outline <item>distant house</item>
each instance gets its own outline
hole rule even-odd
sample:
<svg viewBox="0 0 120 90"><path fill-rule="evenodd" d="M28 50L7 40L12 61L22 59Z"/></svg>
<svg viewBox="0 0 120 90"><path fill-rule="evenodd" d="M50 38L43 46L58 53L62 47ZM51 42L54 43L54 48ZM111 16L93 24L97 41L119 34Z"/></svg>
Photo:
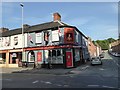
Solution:
<svg viewBox="0 0 120 90"><path fill-rule="evenodd" d="M96 43L93 43L90 37L88 37L88 51L90 55L90 57L95 57L99 56L102 52L102 50L100 46Z"/></svg>
<svg viewBox="0 0 120 90"><path fill-rule="evenodd" d="M90 37L88 39L88 50L91 58L92 57L96 57L96 47L92 41Z"/></svg>
<svg viewBox="0 0 120 90"><path fill-rule="evenodd" d="M33 65L37 62L38 64L43 66L49 64L47 63L51 63L54 67L54 65L60 65L66 68L75 67L83 63L89 58L88 51L88 38L79 30L74 26L68 25L62 22L61 21L61 15L58 13L54 13L53 16L54 16L53 21L41 24L31 26L26 24L24 24L24 36L22 36L22 30L23 29L19 28L12 30L7 31L2 33L2 35L0 38L0 52L1 56L0 60L4 60L4 66L9 67L15 67L20 66L21 63L27 63L28 66L33 64ZM23 55L22 53L23 50Z"/></svg>
<svg viewBox="0 0 120 90"><path fill-rule="evenodd" d="M114 42L113 42L109 45L111 50L113 51L111 52L120 53L120 39L119 39L117 40Z"/></svg>

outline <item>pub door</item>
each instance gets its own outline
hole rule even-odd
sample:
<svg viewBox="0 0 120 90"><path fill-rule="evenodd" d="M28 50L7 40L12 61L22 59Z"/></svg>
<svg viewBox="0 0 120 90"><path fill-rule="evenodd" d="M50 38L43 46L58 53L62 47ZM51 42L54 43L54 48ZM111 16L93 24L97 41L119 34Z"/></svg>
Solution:
<svg viewBox="0 0 120 90"><path fill-rule="evenodd" d="M69 68L73 67L73 57L72 50L68 51L66 51L66 67Z"/></svg>

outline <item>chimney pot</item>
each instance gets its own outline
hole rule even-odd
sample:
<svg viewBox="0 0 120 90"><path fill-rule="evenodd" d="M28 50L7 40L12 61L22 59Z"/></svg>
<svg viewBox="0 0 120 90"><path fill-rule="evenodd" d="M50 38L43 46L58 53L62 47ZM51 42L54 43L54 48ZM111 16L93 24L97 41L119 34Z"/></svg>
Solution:
<svg viewBox="0 0 120 90"><path fill-rule="evenodd" d="M61 21L61 15L57 12L55 13L53 13L53 21L58 21L56 20Z"/></svg>
<svg viewBox="0 0 120 90"><path fill-rule="evenodd" d="M31 27L29 26L31 25L26 24L23 25L24 29Z"/></svg>

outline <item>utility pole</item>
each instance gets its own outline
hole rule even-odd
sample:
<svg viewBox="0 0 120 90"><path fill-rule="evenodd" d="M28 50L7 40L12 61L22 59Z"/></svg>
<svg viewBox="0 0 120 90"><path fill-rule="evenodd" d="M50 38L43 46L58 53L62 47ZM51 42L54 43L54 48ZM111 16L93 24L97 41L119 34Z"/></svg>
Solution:
<svg viewBox="0 0 120 90"><path fill-rule="evenodd" d="M24 6L21 2L20 5L22 8L22 62L23 60L24 56L23 58L24 54L23 56L24 52L23 54L24 42L24 33L23 20L23 8Z"/></svg>

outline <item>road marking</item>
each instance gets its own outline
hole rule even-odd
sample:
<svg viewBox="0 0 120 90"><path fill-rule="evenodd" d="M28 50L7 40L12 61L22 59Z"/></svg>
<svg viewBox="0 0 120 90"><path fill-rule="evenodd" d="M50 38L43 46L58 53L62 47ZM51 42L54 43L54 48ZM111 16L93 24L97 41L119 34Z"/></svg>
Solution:
<svg viewBox="0 0 120 90"><path fill-rule="evenodd" d="M120 67L120 65L117 63L119 62L117 62L114 60L113 60L115 64L117 64L118 67Z"/></svg>
<svg viewBox="0 0 120 90"><path fill-rule="evenodd" d="M99 85L88 85L88 87L99 87Z"/></svg>
<svg viewBox="0 0 120 90"><path fill-rule="evenodd" d="M54 85L61 86L63 85L57 84Z"/></svg>
<svg viewBox="0 0 120 90"><path fill-rule="evenodd" d="M53 84L50 82L44 82L47 84Z"/></svg>
<svg viewBox="0 0 120 90"><path fill-rule="evenodd" d="M34 84L40 81L37 80L31 83L33 83Z"/></svg>
<svg viewBox="0 0 120 90"><path fill-rule="evenodd" d="M98 70L106 70L102 68L101 68Z"/></svg>
<svg viewBox="0 0 120 90"><path fill-rule="evenodd" d="M108 88L114 88L116 87L104 86L104 85L101 87Z"/></svg>
<svg viewBox="0 0 120 90"><path fill-rule="evenodd" d="M81 68L82 70L88 68L89 66L88 65L86 66Z"/></svg>
<svg viewBox="0 0 120 90"><path fill-rule="evenodd" d="M68 87L70 85L64 85L64 87Z"/></svg>
<svg viewBox="0 0 120 90"><path fill-rule="evenodd" d="M39 81L42 83L51 84L53 83L46 81L48 82L44 81Z"/></svg>
<svg viewBox="0 0 120 90"><path fill-rule="evenodd" d="M117 65L119 68L120 66L119 64L118 64Z"/></svg>
<svg viewBox="0 0 120 90"><path fill-rule="evenodd" d="M76 74L78 74L82 71L71 71L69 72Z"/></svg>

